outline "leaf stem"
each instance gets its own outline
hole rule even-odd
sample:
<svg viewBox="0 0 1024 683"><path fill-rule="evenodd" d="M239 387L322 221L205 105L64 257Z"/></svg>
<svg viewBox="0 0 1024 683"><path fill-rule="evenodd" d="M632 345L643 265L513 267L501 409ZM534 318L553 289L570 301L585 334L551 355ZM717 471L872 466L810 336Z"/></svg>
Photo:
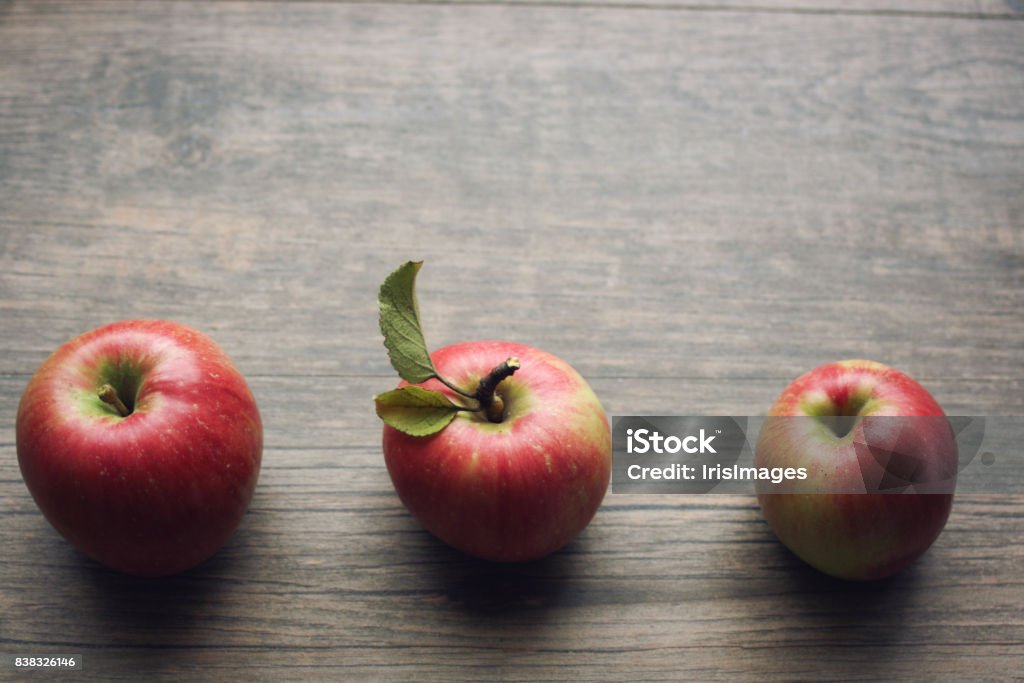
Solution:
<svg viewBox="0 0 1024 683"><path fill-rule="evenodd" d="M440 375L435 373L434 377L437 379L448 388L466 398L475 399L479 400L476 395L468 392L455 385Z"/></svg>

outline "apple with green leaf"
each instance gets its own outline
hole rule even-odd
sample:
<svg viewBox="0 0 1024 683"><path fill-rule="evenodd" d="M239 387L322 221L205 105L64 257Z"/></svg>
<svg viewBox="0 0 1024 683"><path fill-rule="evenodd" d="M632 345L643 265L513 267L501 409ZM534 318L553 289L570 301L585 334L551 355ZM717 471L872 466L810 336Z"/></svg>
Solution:
<svg viewBox="0 0 1024 683"><path fill-rule="evenodd" d="M420 325L413 283L422 263L409 261L389 276L379 290L380 323L391 362L403 380L398 388L375 397L377 414L384 420L383 449L387 468L401 501L418 521L441 540L470 555L493 561L523 561L541 558L561 548L583 530L593 518L608 488L611 465L611 438L608 420L596 396L585 380L566 362L541 350L512 342L486 341L459 343L428 353Z"/></svg>
<svg viewBox="0 0 1024 683"><path fill-rule="evenodd" d="M208 336L181 324L156 320L128 320L92 330L64 344L42 363L27 385L19 406L16 425L17 455L25 483L47 520L80 550L112 569L141 576L167 576L192 567L212 556L234 532L250 503L261 465L262 427L257 405L245 381L230 359Z"/></svg>
<svg viewBox="0 0 1024 683"><path fill-rule="evenodd" d="M942 531L951 509L956 481L958 450L954 432L942 409L928 391L909 376L883 364L864 360L851 360L823 365L801 376L788 385L772 407L756 441L755 467L806 468L808 478L775 487L769 483L758 483L758 499L765 518L781 542L808 564L827 574L850 580L882 579L904 569L929 548Z"/></svg>

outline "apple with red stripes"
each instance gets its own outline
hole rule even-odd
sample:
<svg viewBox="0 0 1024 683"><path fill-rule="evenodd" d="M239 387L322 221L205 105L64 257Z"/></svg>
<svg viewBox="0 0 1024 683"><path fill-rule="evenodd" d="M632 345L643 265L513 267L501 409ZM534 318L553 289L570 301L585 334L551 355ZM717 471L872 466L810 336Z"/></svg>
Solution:
<svg viewBox="0 0 1024 683"><path fill-rule="evenodd" d="M426 529L453 547L479 558L495 561L527 561L550 555L570 541L590 523L607 491L611 468L611 434L606 414L590 386L568 363L544 351L517 343L489 341L457 343L428 354L419 324L412 284L420 263L409 262L390 275L380 290L381 326L392 363L404 380L398 388L375 397L378 415L384 420L383 445L385 463L401 502Z"/></svg>
<svg viewBox="0 0 1024 683"><path fill-rule="evenodd" d="M953 503L958 454L955 436L942 408L925 388L906 374L883 364L865 360L851 360L823 365L795 379L776 400L759 435L755 450L755 467L806 467L808 479L781 485L759 484L758 498L765 520L783 544L804 561L826 574L845 579L864 580L886 578L908 567L932 545L944 528Z"/></svg>
<svg viewBox="0 0 1024 683"><path fill-rule="evenodd" d="M154 320L128 320L95 329L64 344L45 360L30 380L19 405L16 426L17 454L24 480L39 507L52 526L80 550L106 566L125 573L151 577L174 574L198 565L219 550L237 528L251 501L260 468L262 452L262 424L256 402L245 381L227 355L208 336L178 323Z"/></svg>

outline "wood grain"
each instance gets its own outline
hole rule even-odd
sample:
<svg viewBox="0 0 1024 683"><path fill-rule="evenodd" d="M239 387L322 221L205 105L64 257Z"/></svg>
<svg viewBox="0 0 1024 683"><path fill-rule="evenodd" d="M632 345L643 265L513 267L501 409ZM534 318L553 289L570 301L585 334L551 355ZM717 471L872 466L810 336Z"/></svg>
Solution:
<svg viewBox="0 0 1024 683"><path fill-rule="evenodd" d="M377 332L375 288L402 259L425 258L419 289L428 340L435 347L469 338L511 338L564 356L591 381L610 414L762 414L789 379L823 361L867 355L917 376L953 414L1024 415L1024 27L1018 2L944 0L634 3L541 3L0 3L0 563L0 653L53 650L84 652L85 678L160 679L572 680L1010 678L1024 672L1024 501L1017 495L962 495L939 542L912 570L882 584L849 585L807 570L774 541L751 496L609 496L593 525L564 551L540 563L501 567L469 560L435 542L402 510L383 467L371 397L395 382ZM251 381L266 423L264 467L251 511L228 547L207 564L180 577L152 583L116 576L82 557L47 526L24 487L16 462L13 415L32 370L61 342L98 324L127 317L173 318L203 329L220 342Z"/></svg>
<svg viewBox="0 0 1024 683"><path fill-rule="evenodd" d="M747 15L755 13L826 15L853 17L864 16L895 16L929 18L983 20L1019 20L1024 18L1024 3L1014 0L787 0L781 2L773 0L494 0L408 0L409 4L463 5L559 6L634 9L651 9L684 12L721 12ZM375 3L389 0L333 0L338 2Z"/></svg>
<svg viewBox="0 0 1024 683"><path fill-rule="evenodd" d="M870 353L919 375L973 378L1006 375L1018 367L1013 341L1021 339L1020 216L1020 24L919 20L753 15L741 25L719 16L544 9L297 5L282 23L275 5L143 6L111 22L61 14L10 33L3 61L11 86L2 123L6 230L2 288L27 294L59 289L63 297L20 297L7 305L22 340L0 360L3 371L24 370L88 322L154 314L208 325L248 372L295 372L287 347L313 372L389 371L377 347L361 342L375 333L373 289L395 262L413 256L428 259L422 283L434 346L469 337L515 337L569 357L588 375L791 377L821 359ZM576 341L594 329L637 352L630 357ZM571 254L572 277L551 282ZM55 263L75 262L53 283ZM512 289L499 309L487 304ZM108 297L92 296L99 278Z"/></svg>

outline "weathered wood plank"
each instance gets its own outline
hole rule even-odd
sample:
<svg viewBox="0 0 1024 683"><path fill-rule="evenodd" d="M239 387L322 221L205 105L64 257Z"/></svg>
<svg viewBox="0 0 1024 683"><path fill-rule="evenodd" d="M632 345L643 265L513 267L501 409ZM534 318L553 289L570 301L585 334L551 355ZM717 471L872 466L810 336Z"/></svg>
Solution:
<svg viewBox="0 0 1024 683"><path fill-rule="evenodd" d="M18 553L10 567L47 591L5 584L11 613L28 614L5 644L48 643L85 650L95 675L141 666L173 675L176 666L282 667L316 661L322 666L400 676L405 667L418 666L427 678L444 674L473 679L473 670L516 655L529 656L529 663L508 662L508 678L550 677L573 666L593 676L651 670L668 676L819 672L847 676L858 659L876 662L863 674L922 672L962 673L964 659L996 676L1013 674L1020 663L1022 593L1015 569L1021 560L1019 525L1000 531L1000 526L1024 513L1018 500L961 499L940 542L910 572L882 585L852 587L825 579L802 567L774 541L749 498L717 497L622 504L613 496L588 531L563 553L535 566L500 568L468 560L440 546L401 512L393 496L351 498L338 489L333 506L319 510L296 505L272 468L264 477L252 512L231 544L209 564L182 577L156 584L117 577L87 562L56 537L38 515L11 515L0 534L6 548L18 549L34 538L31 556Z"/></svg>
<svg viewBox="0 0 1024 683"><path fill-rule="evenodd" d="M920 375L971 379L1017 372L1022 333L1020 160L1024 127L1019 99L1023 44L1020 23L936 21L927 25L884 16L851 23L836 17L752 16L741 25L717 15L686 16L527 8L297 6L283 23L273 4L219 9L147 6L112 23L87 14L5 26L3 116L0 121L4 216L0 302L7 325L20 331L0 362L3 372L23 371L81 328L117 318L148 315L182 319L213 333L249 372L293 372L296 357L315 372L388 371L373 335L376 282L404 257L428 258L422 287L433 345L468 337L514 337L568 356L589 375L790 377L814 363L844 356L875 356ZM605 334L608 344L578 343Z"/></svg>
<svg viewBox="0 0 1024 683"><path fill-rule="evenodd" d="M717 11L743 13L840 14L850 16L869 14L892 16L919 16L923 18L961 19L1017 19L1024 10L1024 5L1016 0L717 0L325 0L330 4L437 5L497 5L555 7L588 7L634 9L652 8L686 12ZM14 16L37 16L45 14L115 14L121 11L121 1L98 0L90 3L97 6L85 8L80 0L48 0L44 2L22 2L14 6ZM189 5L193 10L198 3L177 1L177 5Z"/></svg>
<svg viewBox="0 0 1024 683"><path fill-rule="evenodd" d="M866 15L901 16L928 18L980 20L1016 20L1024 18L1024 4L1016 0L849 0L687 0L408 0L414 4L500 5L594 7L628 9L656 9L685 12L724 12L740 14L762 13L785 14L824 14L854 17ZM390 0L353 0L357 2L386 3Z"/></svg>

